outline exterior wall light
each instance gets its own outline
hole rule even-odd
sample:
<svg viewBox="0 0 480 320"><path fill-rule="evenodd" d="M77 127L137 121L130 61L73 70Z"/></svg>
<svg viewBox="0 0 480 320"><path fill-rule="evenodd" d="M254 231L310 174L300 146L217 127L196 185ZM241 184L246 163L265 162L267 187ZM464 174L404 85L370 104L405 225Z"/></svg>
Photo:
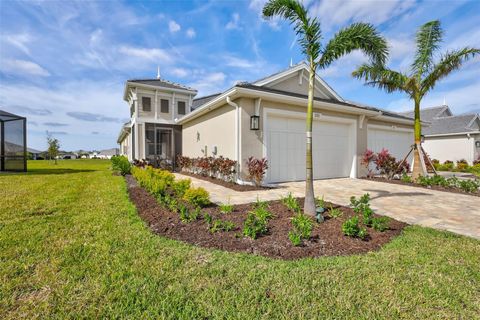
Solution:
<svg viewBox="0 0 480 320"><path fill-rule="evenodd" d="M250 118L250 130L259 130L259 119L260 117L256 115L252 115Z"/></svg>
<svg viewBox="0 0 480 320"><path fill-rule="evenodd" d="M480 141L476 141L475 144L477 148L480 148Z"/></svg>

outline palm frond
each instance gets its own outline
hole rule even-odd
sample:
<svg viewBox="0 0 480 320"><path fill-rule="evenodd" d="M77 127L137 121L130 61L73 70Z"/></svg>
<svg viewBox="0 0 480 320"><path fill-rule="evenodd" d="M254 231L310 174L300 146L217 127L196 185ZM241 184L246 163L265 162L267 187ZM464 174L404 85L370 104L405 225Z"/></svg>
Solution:
<svg viewBox="0 0 480 320"><path fill-rule="evenodd" d="M440 60L432 69L431 73L427 75L421 84L421 94L424 95L429 91L433 89L437 82L448 75L452 72L458 69L466 62L470 59L475 57L476 55L480 55L480 49L466 47L462 49L454 51L448 52L442 56Z"/></svg>
<svg viewBox="0 0 480 320"><path fill-rule="evenodd" d="M294 29L299 37L299 43L302 48L303 53L311 57L313 61L316 61L320 52L320 43L321 35L320 24L317 19L308 17L307 11L301 2L294 0L271 0L263 7L263 15L266 19L278 16L290 21L290 23L294 25Z"/></svg>
<svg viewBox="0 0 480 320"><path fill-rule="evenodd" d="M367 85L379 88L389 93L397 91L405 92L411 96L414 91L415 84L413 79L402 73L385 68L382 64L363 64L355 70L352 74L355 78L364 80L366 85Z"/></svg>
<svg viewBox="0 0 480 320"><path fill-rule="evenodd" d="M440 25L440 21L435 20L426 23L417 31L416 38L416 46L417 46L415 55L414 60L411 66L412 70L412 73L416 75L418 80L426 73L430 72L433 65L433 57L435 52L439 47L440 42L442 41L443 31Z"/></svg>
<svg viewBox="0 0 480 320"><path fill-rule="evenodd" d="M358 49L364 52L374 64L384 64L388 55L388 48L386 40L377 32L373 25L364 23L354 23L336 33L334 37L327 44L322 51L322 56L319 61L319 68L325 68L338 58L351 52Z"/></svg>

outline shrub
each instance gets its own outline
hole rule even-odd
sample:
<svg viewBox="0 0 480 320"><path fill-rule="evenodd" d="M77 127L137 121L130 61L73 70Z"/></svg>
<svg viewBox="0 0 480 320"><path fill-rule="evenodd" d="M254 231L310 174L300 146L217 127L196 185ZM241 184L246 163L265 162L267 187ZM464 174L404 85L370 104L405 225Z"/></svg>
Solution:
<svg viewBox="0 0 480 320"><path fill-rule="evenodd" d="M408 183L413 183L413 180L408 174L404 173L403 175L402 173L401 181Z"/></svg>
<svg viewBox="0 0 480 320"><path fill-rule="evenodd" d="M456 170L461 171L465 171L467 170L469 166L467 161L464 159L460 159L462 160L457 161Z"/></svg>
<svg viewBox="0 0 480 320"><path fill-rule="evenodd" d="M177 161L178 165L182 170L193 173L198 174L205 176L209 176L215 178L220 178L226 181L233 181L236 173L237 161L232 160L221 156L217 158L211 157L205 157L191 158L183 156L177 156Z"/></svg>
<svg viewBox="0 0 480 320"><path fill-rule="evenodd" d="M458 187L464 191L468 193L472 193L477 192L480 186L480 180L459 180L458 183Z"/></svg>
<svg viewBox="0 0 480 320"><path fill-rule="evenodd" d="M260 209L258 208L267 209L268 207L268 202L266 201L261 201L258 197L258 195L256 201L253 206L255 210L256 209Z"/></svg>
<svg viewBox="0 0 480 320"><path fill-rule="evenodd" d="M297 213L301 211L301 209L295 197L293 197L292 193L288 193L287 197L281 198L281 202L291 211Z"/></svg>
<svg viewBox="0 0 480 320"><path fill-rule="evenodd" d="M322 194L322 198L315 198L315 201L316 207L321 208L325 208L325 204L324 197Z"/></svg>
<svg viewBox="0 0 480 320"><path fill-rule="evenodd" d="M197 188L191 188L186 191L183 197L183 200L187 202L196 207L203 207L209 204L210 203L209 194L204 188L199 187Z"/></svg>
<svg viewBox="0 0 480 320"><path fill-rule="evenodd" d="M159 196L161 196L165 194L167 186L164 180L162 180L158 178L151 178L149 181L148 191L153 194Z"/></svg>
<svg viewBox="0 0 480 320"><path fill-rule="evenodd" d="M212 216L210 214L206 213L205 213L203 217L203 218L207 224L210 224L208 225L212 224L213 220Z"/></svg>
<svg viewBox="0 0 480 320"><path fill-rule="evenodd" d="M191 180L189 179L183 179L173 182L172 186L176 196L180 198L182 198L185 194L185 193L191 186Z"/></svg>
<svg viewBox="0 0 480 320"><path fill-rule="evenodd" d="M372 176L373 178L373 172L371 168L376 158L376 156L374 152L371 150L369 149L368 148L362 156L361 160L361 164L367 168L367 177L371 178Z"/></svg>
<svg viewBox="0 0 480 320"><path fill-rule="evenodd" d="M377 217L372 219L372 223L371 224L374 230L382 232L389 229L389 223L390 219L387 217Z"/></svg>
<svg viewBox="0 0 480 320"><path fill-rule="evenodd" d="M346 235L352 237L358 237L362 239L365 239L368 235L366 229L362 228L360 228L359 224L359 220L358 216L354 216L342 223L342 232Z"/></svg>
<svg viewBox="0 0 480 320"><path fill-rule="evenodd" d="M233 210L234 206L229 203L225 204L222 204L219 206L220 210L221 213L228 214L232 212L233 212Z"/></svg>
<svg viewBox="0 0 480 320"><path fill-rule="evenodd" d="M338 208L333 208L333 207L331 204L328 214L329 212L329 215L333 218L338 218L342 216L343 214L343 212Z"/></svg>
<svg viewBox="0 0 480 320"><path fill-rule="evenodd" d="M196 209L192 210L187 210L189 209L185 206L183 204L180 208L179 212L181 221L184 223L189 223L195 221L199 218L200 212L200 208L197 207Z"/></svg>
<svg viewBox="0 0 480 320"><path fill-rule="evenodd" d="M268 162L266 158L258 159L257 159L253 157L249 157L246 163L247 163L248 173L248 177L255 185L260 186L262 182L267 169L268 169Z"/></svg>
<svg viewBox="0 0 480 320"><path fill-rule="evenodd" d="M215 166L218 171L224 180L228 181L232 181L234 178L236 171L237 163L238 162L221 156L220 157L216 159L216 164Z"/></svg>
<svg viewBox="0 0 480 320"><path fill-rule="evenodd" d="M268 220L262 219L259 218L255 213L256 212L249 212L246 219L244 223L243 232L244 235L253 239L257 239L260 235L264 234L268 231L267 226Z"/></svg>
<svg viewBox="0 0 480 320"><path fill-rule="evenodd" d="M235 229L235 224L231 221L223 221L219 219L216 219L215 221L214 219L210 225L209 231L212 233L218 232L221 231L225 231L227 232Z"/></svg>
<svg viewBox="0 0 480 320"><path fill-rule="evenodd" d="M298 213L291 219L293 228L289 233L289 238L294 246L300 245L304 239L310 239L313 228L313 221L308 217L302 213ZM299 237L300 241L297 241Z"/></svg>
<svg viewBox="0 0 480 320"><path fill-rule="evenodd" d="M395 157L392 156L387 149L382 149L377 155L374 161L375 165L376 163L376 168L382 175L386 175L388 179L389 178L395 174L395 170L397 169L397 163Z"/></svg>
<svg viewBox="0 0 480 320"><path fill-rule="evenodd" d="M131 165L127 158L124 156L114 156L111 158L112 168L113 170L120 173L120 174L124 176L131 173Z"/></svg>

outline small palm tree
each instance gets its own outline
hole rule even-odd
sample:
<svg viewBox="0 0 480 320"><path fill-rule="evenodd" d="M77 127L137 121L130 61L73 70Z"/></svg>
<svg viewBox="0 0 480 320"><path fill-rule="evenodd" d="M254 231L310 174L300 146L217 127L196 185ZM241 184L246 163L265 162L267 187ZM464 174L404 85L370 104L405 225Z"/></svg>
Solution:
<svg viewBox="0 0 480 320"><path fill-rule="evenodd" d="M438 62L434 65L434 57L439 48L439 45L442 40L443 31L438 20L434 20L427 23L420 27L416 35L416 53L408 74L402 72L390 70L381 64L363 64L351 74L356 78L365 80L367 85L374 86L389 92L400 91L406 93L414 103L414 166L412 175L415 180L421 175L427 174L424 162L424 155L421 146L421 129L420 108L421 100L429 91L433 89L437 82L448 75L453 71L459 68L467 61L471 58L480 53L479 49L466 47L459 50L451 51L441 55Z"/></svg>
<svg viewBox="0 0 480 320"><path fill-rule="evenodd" d="M299 0L271 0L263 7L263 14L265 18L271 18L275 16L279 16L287 20L293 25L298 37L303 53L307 56L309 64L309 82L306 127L306 186L304 212L311 215L315 215L315 202L313 186L312 135L313 104L314 96L315 77L317 68L324 69L337 59L357 49L361 50L376 64L383 64L386 60L388 53L388 49L385 39L378 34L372 25L363 23L356 23L339 31L327 44L323 46L319 43L322 37L321 33L320 24L317 18L309 17L306 9Z"/></svg>

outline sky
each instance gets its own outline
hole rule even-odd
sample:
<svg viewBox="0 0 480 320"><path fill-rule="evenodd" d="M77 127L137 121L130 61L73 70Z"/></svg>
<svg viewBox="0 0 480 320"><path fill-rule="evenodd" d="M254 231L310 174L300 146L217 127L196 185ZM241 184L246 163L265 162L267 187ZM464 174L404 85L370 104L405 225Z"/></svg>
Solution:
<svg viewBox="0 0 480 320"><path fill-rule="evenodd" d="M122 96L126 79L155 78L159 65L162 78L196 88L199 96L226 90L239 81L252 81L288 67L292 59L295 64L304 59L291 26L287 22L276 19L265 21L260 14L266 0L224 1L11 1L1 0L0 5L0 109L28 117L28 146L40 150L46 150L46 131L60 140L62 150L98 150L115 147L117 137L123 122L128 121L129 109ZM405 0L374 1L368 0L342 1L337 0L319 1L307 0L303 2L312 16L318 17L322 30L322 43L326 43L338 30L354 22L371 22L388 40L390 51L388 67L408 72L414 51L414 39L417 28L428 21L439 19L445 32L440 52L461 48L467 46L480 48L480 1L427 1ZM388 94L377 89L364 86L362 82L351 77L351 72L367 59L359 52L352 52L318 73L342 98L397 112L412 110L412 102L402 93ZM469 62L461 69L439 83L423 102L422 107L441 105L445 100L455 113L480 112L480 57Z"/></svg>

